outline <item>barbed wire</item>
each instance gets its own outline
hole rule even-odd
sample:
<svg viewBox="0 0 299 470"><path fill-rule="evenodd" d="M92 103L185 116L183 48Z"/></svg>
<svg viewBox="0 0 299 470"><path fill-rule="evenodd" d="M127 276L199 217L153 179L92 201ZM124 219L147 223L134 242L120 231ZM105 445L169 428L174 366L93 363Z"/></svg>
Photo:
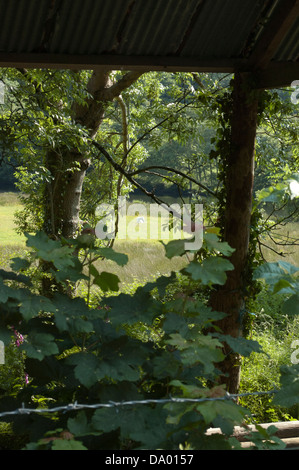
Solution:
<svg viewBox="0 0 299 470"><path fill-rule="evenodd" d="M237 394L232 394L226 393L225 395L218 397L190 398L172 397L161 399L153 399L135 400L115 402L116 401L109 401L108 403L88 404L80 404L76 401L67 405L63 405L51 408L26 408L24 404L19 408L12 411L8 411L0 412L0 418L11 415L26 415L35 413L42 414L46 414L50 413L76 411L84 409L114 408L139 405L159 404L176 403L201 403L209 401L213 401L236 400L240 398L251 396L255 396L275 394L279 390L273 390L269 391L251 392Z"/></svg>

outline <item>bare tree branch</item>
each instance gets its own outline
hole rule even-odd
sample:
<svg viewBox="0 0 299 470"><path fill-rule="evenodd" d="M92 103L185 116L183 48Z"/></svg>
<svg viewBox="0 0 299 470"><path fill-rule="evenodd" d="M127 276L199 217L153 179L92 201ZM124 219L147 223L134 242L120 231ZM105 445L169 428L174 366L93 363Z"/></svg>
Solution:
<svg viewBox="0 0 299 470"><path fill-rule="evenodd" d="M211 195L217 198L217 194L208 188L204 185L185 173L170 167L164 166L160 166L156 165L158 166L152 166L140 169L130 173L130 176L133 176L139 174L143 172L147 172L150 170L158 169L163 170L177 174L187 179L203 189Z"/></svg>
<svg viewBox="0 0 299 470"><path fill-rule="evenodd" d="M100 144L93 139L91 139L91 143L102 153L107 160L113 167L117 171L127 178L127 180L133 184L137 188L142 191L145 195L149 197L158 204L170 212L176 217L180 219L182 215L175 211L173 207L166 203L155 195L153 191L148 191L139 183L133 178L131 174L126 171L122 166L118 164Z"/></svg>

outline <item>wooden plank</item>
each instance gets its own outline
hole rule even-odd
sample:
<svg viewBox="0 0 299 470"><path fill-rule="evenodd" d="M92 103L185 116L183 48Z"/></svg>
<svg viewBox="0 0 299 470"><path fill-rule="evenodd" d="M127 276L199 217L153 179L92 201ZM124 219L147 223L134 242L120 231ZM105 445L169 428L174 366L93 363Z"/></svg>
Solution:
<svg viewBox="0 0 299 470"><path fill-rule="evenodd" d="M280 439L285 443L287 451L288 450L295 449L298 449L299 447L299 438L290 438L286 439ZM253 444L255 443L248 441L246 442L241 442L241 446L243 449L247 449L255 445Z"/></svg>
<svg viewBox="0 0 299 470"><path fill-rule="evenodd" d="M262 70L254 72L253 73L256 88L265 89L284 87L289 87L293 81L299 79L299 62L272 62L266 70Z"/></svg>
<svg viewBox="0 0 299 470"><path fill-rule="evenodd" d="M285 422L281 422L263 423L258 425L265 429L271 426L275 426L277 429L275 436L279 437L286 445L286 449L295 449L299 448L299 421L289 421ZM233 436L240 442L242 447L246 449L250 447L254 444L245 438L252 432L257 430L255 425L247 425L245 426L234 426ZM222 434L221 428L210 428L206 431L206 435Z"/></svg>
<svg viewBox="0 0 299 470"><path fill-rule="evenodd" d="M0 52L0 67L48 68L59 69L92 69L103 68L107 70L130 70L184 72L199 72L232 73L238 68L244 68L245 64L244 60L232 59L203 59L195 57L153 56L135 56L113 55L83 55L61 54L35 53L6 53Z"/></svg>
<svg viewBox="0 0 299 470"><path fill-rule="evenodd" d="M250 62L253 67L257 69L261 68L262 69L266 68L275 54L291 27L299 16L299 0L283 0L271 16L271 18L266 26L264 31L250 59Z"/></svg>

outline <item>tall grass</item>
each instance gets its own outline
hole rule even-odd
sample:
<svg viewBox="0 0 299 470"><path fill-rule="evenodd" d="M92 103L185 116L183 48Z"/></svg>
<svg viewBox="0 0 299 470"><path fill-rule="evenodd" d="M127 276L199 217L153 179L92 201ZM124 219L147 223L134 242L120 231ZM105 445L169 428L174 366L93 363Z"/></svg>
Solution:
<svg viewBox="0 0 299 470"><path fill-rule="evenodd" d="M14 219L14 215L16 211L21 209L22 207L21 203L19 199L18 193L8 192L9 193L2 192L0 195L0 247L11 245L18 245L23 246L25 242L25 237L17 233Z"/></svg>
<svg viewBox="0 0 299 470"><path fill-rule="evenodd" d="M241 370L241 385L240 392L249 392L270 391L279 388L280 368L283 365L292 366L292 354L294 350L291 346L294 340L299 340L299 318L295 317L290 317L282 313L282 306L285 299L285 295L271 295L266 286L257 297L257 299L252 303L251 308L255 314L251 335L251 339L255 340L262 346L263 353L252 353L249 358L244 358ZM241 399L241 404L250 409L255 421L259 423L280 421L294 419L299 419L299 410L296 406L290 410L272 405L272 395L261 395Z"/></svg>
<svg viewBox="0 0 299 470"><path fill-rule="evenodd" d="M168 274L172 271L178 271L187 265L188 260L187 260L186 256L181 257L177 257L170 259L166 258L164 248L161 243L152 241L136 241L134 242L130 241L116 241L114 245L115 250L127 254L129 261L124 267L118 267L114 262L107 260L100 261L96 263L96 267L101 270L104 270L118 275L123 285L124 284L129 284L137 280L139 282L151 280L153 277L157 277L161 274Z"/></svg>

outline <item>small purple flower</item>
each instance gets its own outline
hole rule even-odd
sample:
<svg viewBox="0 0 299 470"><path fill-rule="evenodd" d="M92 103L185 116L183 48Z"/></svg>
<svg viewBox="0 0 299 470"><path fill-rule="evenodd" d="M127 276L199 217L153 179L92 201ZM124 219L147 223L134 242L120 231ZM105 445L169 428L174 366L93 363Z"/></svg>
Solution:
<svg viewBox="0 0 299 470"><path fill-rule="evenodd" d="M16 346L18 347L24 342L24 338L23 335L16 330L14 328L15 342Z"/></svg>

